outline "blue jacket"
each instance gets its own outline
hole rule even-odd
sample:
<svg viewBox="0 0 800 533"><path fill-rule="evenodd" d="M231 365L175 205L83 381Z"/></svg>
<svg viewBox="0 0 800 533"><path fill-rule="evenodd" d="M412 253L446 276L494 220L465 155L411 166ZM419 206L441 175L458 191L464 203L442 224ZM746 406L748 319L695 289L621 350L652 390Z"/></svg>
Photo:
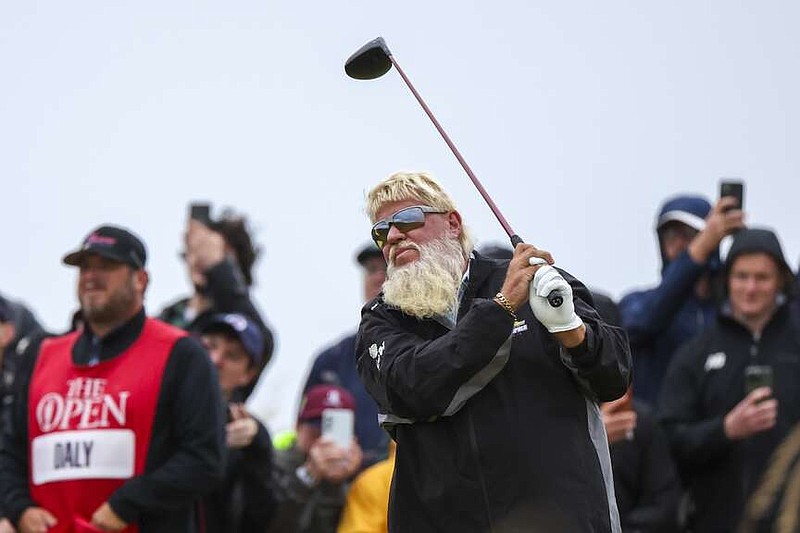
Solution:
<svg viewBox="0 0 800 533"><path fill-rule="evenodd" d="M323 384L338 385L349 391L356 400L354 432L364 455L362 467L368 466L386 458L388 450L388 434L379 426L377 405L367 391L357 371L355 349L356 334L351 334L319 354L315 360L303 390L303 395L314 385Z"/></svg>
<svg viewBox="0 0 800 533"><path fill-rule="evenodd" d="M619 305L624 326L627 330L634 362L634 376L633 391L636 398L651 405L656 406L662 382L673 354L680 346L698 333L707 325L712 323L716 313L716 306L713 300L700 300L695 295L694 288L696 283L705 273L715 270L720 266L717 252L704 265L696 264L685 250L673 262L666 262L662 248L662 279L660 284L654 288L630 293L621 300ZM699 230L710 209L710 204L701 198L688 196L679 196L665 203L659 215L657 231L670 221L682 222Z"/></svg>

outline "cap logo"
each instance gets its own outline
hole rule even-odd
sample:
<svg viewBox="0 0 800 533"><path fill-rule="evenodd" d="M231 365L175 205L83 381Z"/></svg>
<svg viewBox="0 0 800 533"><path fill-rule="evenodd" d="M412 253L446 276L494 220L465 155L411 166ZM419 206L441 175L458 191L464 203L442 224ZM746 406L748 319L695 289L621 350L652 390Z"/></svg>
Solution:
<svg viewBox="0 0 800 533"><path fill-rule="evenodd" d="M112 237L104 236L100 235L96 233L94 233L87 237L83 247L86 248L93 244L108 246L112 246L116 245L116 239Z"/></svg>
<svg viewBox="0 0 800 533"><path fill-rule="evenodd" d="M337 406L342 405L340 392L337 389L328 391L326 400L329 405Z"/></svg>
<svg viewBox="0 0 800 533"><path fill-rule="evenodd" d="M234 314L227 314L225 319L235 330L241 332L247 329L247 322L245 318L240 315Z"/></svg>

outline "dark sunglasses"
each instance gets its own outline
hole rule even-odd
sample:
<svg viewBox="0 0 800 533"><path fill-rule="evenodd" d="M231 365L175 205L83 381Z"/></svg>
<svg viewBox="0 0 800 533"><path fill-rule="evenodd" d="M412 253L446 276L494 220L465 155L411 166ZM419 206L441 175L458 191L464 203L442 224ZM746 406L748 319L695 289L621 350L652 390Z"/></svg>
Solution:
<svg viewBox="0 0 800 533"><path fill-rule="evenodd" d="M431 207L419 205L404 208L394 213L391 217L379 221L373 225L371 232L372 238L378 247L382 250L388 240L388 234L392 225L394 225L400 231L404 233L425 225L425 213L433 213L442 214L448 212Z"/></svg>

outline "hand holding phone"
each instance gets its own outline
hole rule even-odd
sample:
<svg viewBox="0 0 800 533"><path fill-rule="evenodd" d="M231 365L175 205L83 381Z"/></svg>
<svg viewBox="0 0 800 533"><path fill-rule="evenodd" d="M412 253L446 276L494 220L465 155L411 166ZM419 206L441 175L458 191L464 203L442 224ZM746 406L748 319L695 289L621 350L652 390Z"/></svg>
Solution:
<svg viewBox="0 0 800 533"><path fill-rule="evenodd" d="M725 179L720 182L720 198L729 197L729 196L735 198L737 202L736 206L726 209L726 211L732 209L743 209L744 184L741 180L733 179Z"/></svg>
<svg viewBox="0 0 800 533"><path fill-rule="evenodd" d="M765 365L750 365L745 368L745 394L748 395L755 390L762 387L766 387L772 389L773 385L773 370L771 366Z"/></svg>

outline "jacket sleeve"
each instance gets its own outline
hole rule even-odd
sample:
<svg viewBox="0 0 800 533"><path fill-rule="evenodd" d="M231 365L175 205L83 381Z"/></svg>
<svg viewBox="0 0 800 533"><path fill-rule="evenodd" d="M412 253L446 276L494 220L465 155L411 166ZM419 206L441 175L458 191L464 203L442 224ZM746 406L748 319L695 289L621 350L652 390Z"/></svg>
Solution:
<svg viewBox="0 0 800 533"><path fill-rule="evenodd" d="M227 258L221 262L211 267L206 273L209 294L214 303L215 310L222 313L240 313L255 321L259 327L264 338L264 365L270 360L274 347L274 340L272 332L265 322L250 297L249 290L237 265L232 259Z"/></svg>
<svg viewBox="0 0 800 533"><path fill-rule="evenodd" d="M624 326L628 333L631 345L635 347L649 343L669 325L685 300L690 295L695 283L706 270L705 265L697 264L692 260L687 251L684 251L673 261L664 270L661 282L657 287L651 290L633 293L626 296L620 301L620 309Z"/></svg>
<svg viewBox="0 0 800 533"><path fill-rule="evenodd" d="M623 329L604 322L589 302L592 302L591 295L584 285L563 270L562 273L573 289L575 311L586 326L586 339L584 343L572 349L560 348L561 358L566 367L572 372L588 398L599 401L609 401L619 398L626 392L631 380L631 353L626 333Z"/></svg>
<svg viewBox="0 0 800 533"><path fill-rule="evenodd" d="M38 337L21 355L19 359L14 384L13 403L4 409L3 418L2 441L0 448L0 495L5 516L16 525L25 509L37 505L32 499L29 488L28 423L28 393L30 380L37 359L42 337Z"/></svg>
<svg viewBox="0 0 800 533"><path fill-rule="evenodd" d="M722 456L730 450L732 443L724 434L724 416L704 417L700 410L703 364L702 357L707 336L704 332L679 349L667 372L659 402L659 417L681 472L685 472L713 461Z"/></svg>
<svg viewBox="0 0 800 533"><path fill-rule="evenodd" d="M176 341L165 370L154 424L167 424L173 441L172 451L161 464L153 465L153 441L148 452L147 473L130 479L112 494L108 501L116 513L127 522L135 522L144 514L158 513L186 504L213 490L223 477L224 471L223 458L225 442L224 427L224 406L215 369L205 351L194 338L186 337Z"/></svg>
<svg viewBox="0 0 800 533"><path fill-rule="evenodd" d="M415 320L400 313L390 313L385 304L375 300L364 307L356 345L357 367L367 389L377 402L381 412L404 418L425 419L442 415L453 400L458 391L470 378L489 364L512 334L513 318L491 299L474 299L470 309L458 322L453 329L431 340L411 332ZM404 327L400 320L410 321Z"/></svg>

